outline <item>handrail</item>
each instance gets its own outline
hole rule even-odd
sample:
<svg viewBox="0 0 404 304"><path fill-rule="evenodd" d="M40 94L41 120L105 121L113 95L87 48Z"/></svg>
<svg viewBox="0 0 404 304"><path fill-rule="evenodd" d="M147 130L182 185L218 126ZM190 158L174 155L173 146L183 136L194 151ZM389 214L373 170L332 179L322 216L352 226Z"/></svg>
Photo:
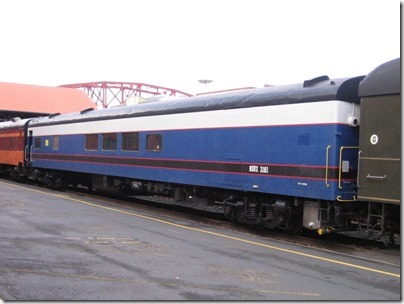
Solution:
<svg viewBox="0 0 404 304"><path fill-rule="evenodd" d="M354 195L352 199L346 199L348 200L342 199L342 196L337 196L337 201L342 202L350 202L357 201L356 195L355 197Z"/></svg>
<svg viewBox="0 0 404 304"><path fill-rule="evenodd" d="M33 160L33 145L31 145L30 150L30 162L34 161Z"/></svg>
<svg viewBox="0 0 404 304"><path fill-rule="evenodd" d="M329 151L331 147L331 145L328 145L326 149L326 166L325 181L326 187L330 187L330 184L328 182L328 175L329 159Z"/></svg>
<svg viewBox="0 0 404 304"><path fill-rule="evenodd" d="M24 160L27 161L28 161L28 146L27 144L24 148Z"/></svg>
<svg viewBox="0 0 404 304"><path fill-rule="evenodd" d="M357 188L360 188L360 182L359 184L360 174L360 162L362 151L359 150L358 155L357 173Z"/></svg>
<svg viewBox="0 0 404 304"><path fill-rule="evenodd" d="M365 177L368 179L372 179L383 180L387 178L387 175L381 176L373 176L369 174Z"/></svg>

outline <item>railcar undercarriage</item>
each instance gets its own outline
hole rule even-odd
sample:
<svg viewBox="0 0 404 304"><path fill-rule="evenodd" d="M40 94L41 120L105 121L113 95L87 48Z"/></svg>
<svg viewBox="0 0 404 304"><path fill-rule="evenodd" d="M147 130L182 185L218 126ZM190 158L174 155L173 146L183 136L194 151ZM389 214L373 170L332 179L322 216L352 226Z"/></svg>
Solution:
<svg viewBox="0 0 404 304"><path fill-rule="evenodd" d="M259 197L253 195L244 197L232 196L224 201L225 211L225 216L238 223L250 225L260 225L268 229L273 229L277 228L289 230L295 233L300 231L302 227L302 217L301 215L302 203L297 200L293 200L290 198L279 198L265 199L265 196Z"/></svg>

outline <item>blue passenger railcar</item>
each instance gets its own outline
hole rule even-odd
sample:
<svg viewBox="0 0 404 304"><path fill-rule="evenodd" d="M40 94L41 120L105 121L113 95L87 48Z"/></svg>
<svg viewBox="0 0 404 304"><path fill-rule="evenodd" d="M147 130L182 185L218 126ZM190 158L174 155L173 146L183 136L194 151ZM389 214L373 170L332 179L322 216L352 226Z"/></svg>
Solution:
<svg viewBox="0 0 404 304"><path fill-rule="evenodd" d="M359 110L357 88L363 77L348 78L331 80L327 77L321 77L301 84L280 86L146 103L130 106L33 119L28 130L29 142L33 145L26 150L32 151L28 157L34 167L55 180L59 172L71 172L75 180L86 174L91 176L93 187L109 189L139 188L154 192L172 191L178 199L182 196L177 194L190 188L226 196L225 201L231 213L241 208L242 212L235 215L241 221L265 215L270 222L273 211L282 212L282 208L307 205L304 226L314 229L334 220L329 218L329 210L334 207L334 202L347 203L356 200L356 178L357 170ZM323 209L328 210L321 220L315 220L317 213ZM247 212L253 204L255 209Z"/></svg>

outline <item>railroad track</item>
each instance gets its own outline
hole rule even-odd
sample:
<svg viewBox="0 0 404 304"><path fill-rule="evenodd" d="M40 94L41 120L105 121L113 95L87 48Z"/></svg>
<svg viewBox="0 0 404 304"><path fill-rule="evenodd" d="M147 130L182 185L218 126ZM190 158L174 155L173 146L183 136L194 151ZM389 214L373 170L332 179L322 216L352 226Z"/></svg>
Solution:
<svg viewBox="0 0 404 304"><path fill-rule="evenodd" d="M379 240L373 240L358 238L356 234L336 233L320 236L314 231L304 230L301 235L294 235L278 229L270 230L254 226L249 226L236 224L224 217L223 206L219 204L214 204L210 206L186 203L182 202L176 202L169 198L158 196L122 196L114 194L97 193L83 188L74 190L70 189L66 192L73 194L104 201L110 204L115 204L122 208L130 210L140 210L148 212L152 211L153 209L157 212L164 212L169 216L178 218L179 217L208 225L219 227L229 230L242 232L251 234L280 241L287 242L320 249L333 251L341 253L355 255L365 251L369 251L374 253L381 250L388 250L394 254L394 252L400 252L400 244L390 245L387 247L385 243Z"/></svg>
<svg viewBox="0 0 404 304"><path fill-rule="evenodd" d="M278 229L270 230L255 226L251 226L236 224L224 217L223 205L219 204L214 204L210 206L206 206L205 204L177 202L168 197L156 196L126 196L113 194L109 194L92 191L84 187L70 188L64 191L69 194L86 198L91 198L129 210L141 210L147 212L153 211L166 213L170 217L182 218L213 226L220 227L224 229L252 234L260 237L269 238L279 241L297 244L304 246L333 251L341 253L355 255L361 252L383 250L388 249L393 254L400 253L400 244L390 245L387 249L385 243L379 240L371 240L358 238L356 234L336 233L320 236L314 231L304 230L301 235L294 235ZM35 184L39 187L43 187L43 185Z"/></svg>

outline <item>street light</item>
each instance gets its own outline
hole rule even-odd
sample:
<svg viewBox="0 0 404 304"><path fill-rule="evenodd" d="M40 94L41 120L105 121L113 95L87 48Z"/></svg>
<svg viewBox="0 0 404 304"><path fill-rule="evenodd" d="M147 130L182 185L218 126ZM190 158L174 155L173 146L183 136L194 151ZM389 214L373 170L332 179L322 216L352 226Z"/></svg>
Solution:
<svg viewBox="0 0 404 304"><path fill-rule="evenodd" d="M214 81L212 80L206 79L203 79L199 80L199 83L208 85L206 84L211 83Z"/></svg>

